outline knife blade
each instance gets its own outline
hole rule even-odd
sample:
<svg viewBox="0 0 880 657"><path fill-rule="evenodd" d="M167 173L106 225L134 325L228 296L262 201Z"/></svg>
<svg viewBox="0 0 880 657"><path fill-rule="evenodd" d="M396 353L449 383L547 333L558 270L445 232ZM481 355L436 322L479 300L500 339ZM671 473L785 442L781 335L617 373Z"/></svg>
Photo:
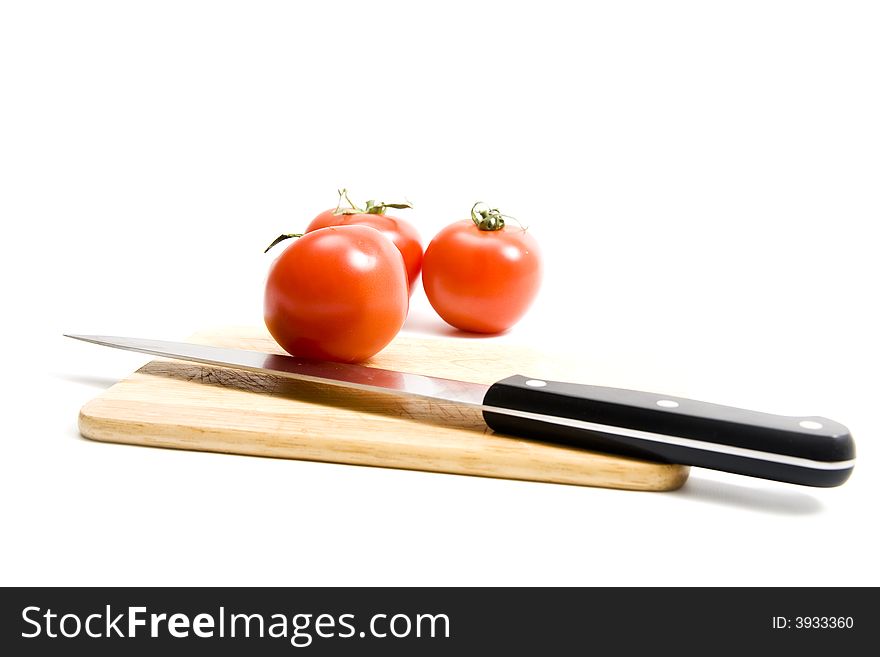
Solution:
<svg viewBox="0 0 880 657"><path fill-rule="evenodd" d="M411 395L479 408L487 425L496 432L650 460L694 466L807 486L830 487L843 484L850 477L855 461L855 444L847 427L827 418L776 415L653 393L539 379L517 375L486 385L346 363L312 361L285 355L196 344L115 336L65 335L70 338L109 347L202 364L265 373L325 384L399 395Z"/></svg>

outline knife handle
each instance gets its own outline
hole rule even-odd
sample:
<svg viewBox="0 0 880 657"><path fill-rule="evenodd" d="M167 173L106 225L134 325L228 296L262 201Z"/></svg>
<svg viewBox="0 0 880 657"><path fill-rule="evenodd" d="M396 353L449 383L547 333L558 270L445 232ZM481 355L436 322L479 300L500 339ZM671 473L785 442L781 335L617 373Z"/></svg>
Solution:
<svg viewBox="0 0 880 657"><path fill-rule="evenodd" d="M844 483L852 472L855 456L854 442L847 427L826 418L782 416L650 393L513 376L491 385L485 396L483 415L488 426L497 432L651 460L695 466L808 486L831 487Z"/></svg>

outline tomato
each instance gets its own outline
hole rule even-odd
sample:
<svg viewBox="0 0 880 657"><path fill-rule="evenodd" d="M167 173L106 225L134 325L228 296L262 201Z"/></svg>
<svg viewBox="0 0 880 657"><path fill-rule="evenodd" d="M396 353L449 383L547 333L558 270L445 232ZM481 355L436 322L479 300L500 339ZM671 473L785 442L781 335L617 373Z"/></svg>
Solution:
<svg viewBox="0 0 880 657"><path fill-rule="evenodd" d="M526 229L505 225L504 216L496 209L478 209L482 204L477 203L471 210L471 219L457 222L446 227L432 240L424 254L422 276L424 289L432 306L447 323L462 330L480 333L498 333L511 327L525 314L538 292L542 274L542 264L537 242Z"/></svg>
<svg viewBox="0 0 880 657"><path fill-rule="evenodd" d="M398 333L407 315L409 301L406 272L401 254L390 240L369 226L346 225L318 229L299 237L275 260L270 269L265 289L264 314L266 326L279 345L292 355L310 359L355 362L367 359L385 347Z"/></svg>
<svg viewBox="0 0 880 657"><path fill-rule="evenodd" d="M421 269L423 254L420 237L416 229L407 221L384 214L387 208L402 209L412 207L407 203L386 203L367 201L366 208L362 209L354 205L348 198L346 190L340 190L340 201L344 198L351 208L340 208L341 203L334 209L326 210L313 219L306 229L306 233L329 226L344 225L366 225L377 229L394 243L402 254L407 270L409 293L412 294L413 287Z"/></svg>

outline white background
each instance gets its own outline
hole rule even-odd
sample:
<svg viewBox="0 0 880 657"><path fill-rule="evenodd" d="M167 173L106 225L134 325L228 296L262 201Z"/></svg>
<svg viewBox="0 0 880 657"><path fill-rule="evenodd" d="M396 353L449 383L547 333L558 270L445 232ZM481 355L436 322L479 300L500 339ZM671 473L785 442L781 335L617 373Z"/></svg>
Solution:
<svg viewBox="0 0 880 657"><path fill-rule="evenodd" d="M3 447L0 453L0 581L4 584L772 584L880 584L875 533L878 501L877 252L880 167L880 23L874 2L480 2L398 2L5 2L0 7L0 206L3 252ZM857 440L860 460L850 482L838 489L811 489L695 469L683 491L651 494L100 444L77 437L78 407L147 359L62 339L62 331L178 338L212 325L261 323L262 282L270 259L261 250L278 232L296 230L335 201L336 187L348 186L358 198L409 198L417 207L410 215L426 240L481 198L524 220L545 249L547 273L541 297L527 318L504 338L582 360L584 382L649 390L789 414L824 415L848 424ZM424 334L447 332L418 290L406 329Z"/></svg>

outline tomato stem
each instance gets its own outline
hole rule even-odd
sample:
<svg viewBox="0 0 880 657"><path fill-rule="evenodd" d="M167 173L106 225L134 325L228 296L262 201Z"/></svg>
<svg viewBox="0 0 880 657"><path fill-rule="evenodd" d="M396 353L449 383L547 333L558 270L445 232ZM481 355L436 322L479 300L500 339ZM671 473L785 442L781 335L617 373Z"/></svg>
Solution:
<svg viewBox="0 0 880 657"><path fill-rule="evenodd" d="M480 231L497 231L505 228L505 219L512 219L525 230L527 229L514 217L502 213L496 208L492 208L482 201L478 201L472 206L471 213L471 219Z"/></svg>
<svg viewBox="0 0 880 657"><path fill-rule="evenodd" d="M346 188L343 188L338 190L339 198L336 209L334 211L334 215L357 212L364 212L351 201ZM342 202L344 200L349 204L349 208L341 208Z"/></svg>
<svg viewBox="0 0 880 657"><path fill-rule="evenodd" d="M303 236L303 234L282 234L275 239L264 251L266 253L275 246L279 243L287 239L294 238L298 238Z"/></svg>
<svg viewBox="0 0 880 657"><path fill-rule="evenodd" d="M352 201L348 195L347 189L338 189L339 199L337 206L333 212L334 215L345 214L371 214L384 215L388 208L399 209L409 209L413 207L410 202L399 203L389 203L371 200L368 200L364 208L359 207ZM343 200L348 203L349 207L345 208L342 207Z"/></svg>

